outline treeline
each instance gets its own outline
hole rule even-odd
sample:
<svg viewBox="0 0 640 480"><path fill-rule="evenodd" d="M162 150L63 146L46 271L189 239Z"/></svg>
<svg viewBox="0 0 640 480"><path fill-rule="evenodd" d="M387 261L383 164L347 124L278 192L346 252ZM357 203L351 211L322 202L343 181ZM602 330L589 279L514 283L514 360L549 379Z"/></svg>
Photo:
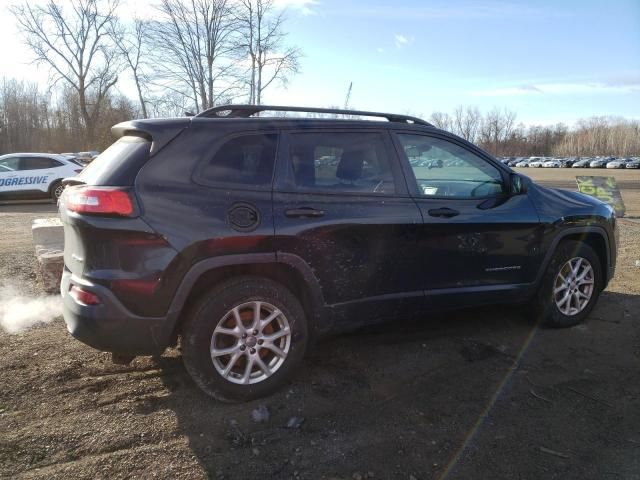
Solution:
<svg viewBox="0 0 640 480"><path fill-rule="evenodd" d="M452 132L474 143L478 144L496 156L587 156L610 155L622 157L640 155L640 121L611 116L593 117L579 120L571 129L564 123L549 126L531 125L527 126L516 122L517 115L513 110L495 108L483 115L477 107L458 106L452 113L434 112L429 120L438 127Z"/></svg>
<svg viewBox="0 0 640 480"><path fill-rule="evenodd" d="M95 126L94 141L89 144L86 140L86 131L77 92L67 86L44 92L39 90L36 84L10 79L3 79L0 84L0 154L23 151L60 152L70 152L89 149L104 150L113 140L109 129L116 123L144 116L139 103L117 93L109 93L102 99L101 110ZM457 107L452 114L437 112L431 115L429 121L440 128L450 131L484 148L495 155L502 156L585 156L612 155L624 157L640 154L640 122L616 117L594 117L578 121L572 129L563 123L550 126L527 126L516 122L516 113L509 110L494 109L484 115L477 107ZM147 116L158 117L182 116L185 112L173 102L162 98L147 104Z"/></svg>
<svg viewBox="0 0 640 480"><path fill-rule="evenodd" d="M85 141L86 134L77 94L69 88L63 88L54 92L42 93L36 84L10 79L3 79L0 84L0 154L16 152L49 152L53 153L74 152L90 149L97 149L101 151L114 141L109 128L116 123L140 116L139 108L129 99L121 95L107 95L102 102L101 113L97 120L95 128L95 140L90 144Z"/></svg>

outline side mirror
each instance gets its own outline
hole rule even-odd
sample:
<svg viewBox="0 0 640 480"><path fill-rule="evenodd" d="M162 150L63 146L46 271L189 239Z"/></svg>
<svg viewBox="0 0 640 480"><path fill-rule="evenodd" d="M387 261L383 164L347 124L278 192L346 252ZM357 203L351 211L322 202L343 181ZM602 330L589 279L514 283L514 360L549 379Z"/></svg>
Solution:
<svg viewBox="0 0 640 480"><path fill-rule="evenodd" d="M510 175L510 193L513 195L518 195L526 193L526 183L523 178L523 177L518 174L514 173Z"/></svg>

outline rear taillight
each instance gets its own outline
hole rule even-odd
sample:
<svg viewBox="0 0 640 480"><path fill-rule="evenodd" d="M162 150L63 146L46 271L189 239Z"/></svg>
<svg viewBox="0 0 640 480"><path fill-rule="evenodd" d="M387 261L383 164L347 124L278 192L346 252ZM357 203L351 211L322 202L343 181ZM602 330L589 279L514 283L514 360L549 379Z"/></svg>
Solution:
<svg viewBox="0 0 640 480"><path fill-rule="evenodd" d="M90 306L99 305L101 302L98 296L93 293L74 285L70 288L69 293L71 297L75 299L77 303Z"/></svg>
<svg viewBox="0 0 640 480"><path fill-rule="evenodd" d="M85 214L126 216L130 216L134 213L133 202L130 195L126 190L115 187L96 187L81 185L79 186L68 187L65 191L64 203L67 209L74 212Z"/></svg>

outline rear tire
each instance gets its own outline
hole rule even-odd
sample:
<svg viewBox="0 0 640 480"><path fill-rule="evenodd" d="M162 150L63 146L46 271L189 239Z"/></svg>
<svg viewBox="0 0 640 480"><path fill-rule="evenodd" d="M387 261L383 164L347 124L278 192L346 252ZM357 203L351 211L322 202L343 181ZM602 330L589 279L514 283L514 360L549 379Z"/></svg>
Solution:
<svg viewBox="0 0 640 480"><path fill-rule="evenodd" d="M305 353L308 339L307 325L303 308L295 296L283 286L268 279L253 277L238 277L215 287L198 302L186 321L182 334L181 343L185 367L195 382L204 392L218 400L226 402L246 401L266 396L278 390L290 377L292 373L300 364Z"/></svg>
<svg viewBox="0 0 640 480"><path fill-rule="evenodd" d="M536 296L532 302L530 311L537 322L544 326L554 328L564 328L579 324L591 313L603 288L603 278L601 262L595 251L586 243L575 241L568 240L560 242L547 268Z"/></svg>
<svg viewBox="0 0 640 480"><path fill-rule="evenodd" d="M65 187L62 183L61 181L56 181L51 185L50 190L50 195L52 199L56 202L58 201L63 192Z"/></svg>

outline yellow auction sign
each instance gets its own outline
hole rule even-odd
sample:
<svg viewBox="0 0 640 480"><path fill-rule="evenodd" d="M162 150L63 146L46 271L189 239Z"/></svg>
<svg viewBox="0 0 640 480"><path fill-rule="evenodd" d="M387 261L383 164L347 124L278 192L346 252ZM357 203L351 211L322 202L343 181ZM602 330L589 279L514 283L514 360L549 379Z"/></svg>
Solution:
<svg viewBox="0 0 640 480"><path fill-rule="evenodd" d="M608 204L614 208L618 217L624 216L625 208L622 197L614 177L592 176L577 176L576 181L580 192L598 199Z"/></svg>

